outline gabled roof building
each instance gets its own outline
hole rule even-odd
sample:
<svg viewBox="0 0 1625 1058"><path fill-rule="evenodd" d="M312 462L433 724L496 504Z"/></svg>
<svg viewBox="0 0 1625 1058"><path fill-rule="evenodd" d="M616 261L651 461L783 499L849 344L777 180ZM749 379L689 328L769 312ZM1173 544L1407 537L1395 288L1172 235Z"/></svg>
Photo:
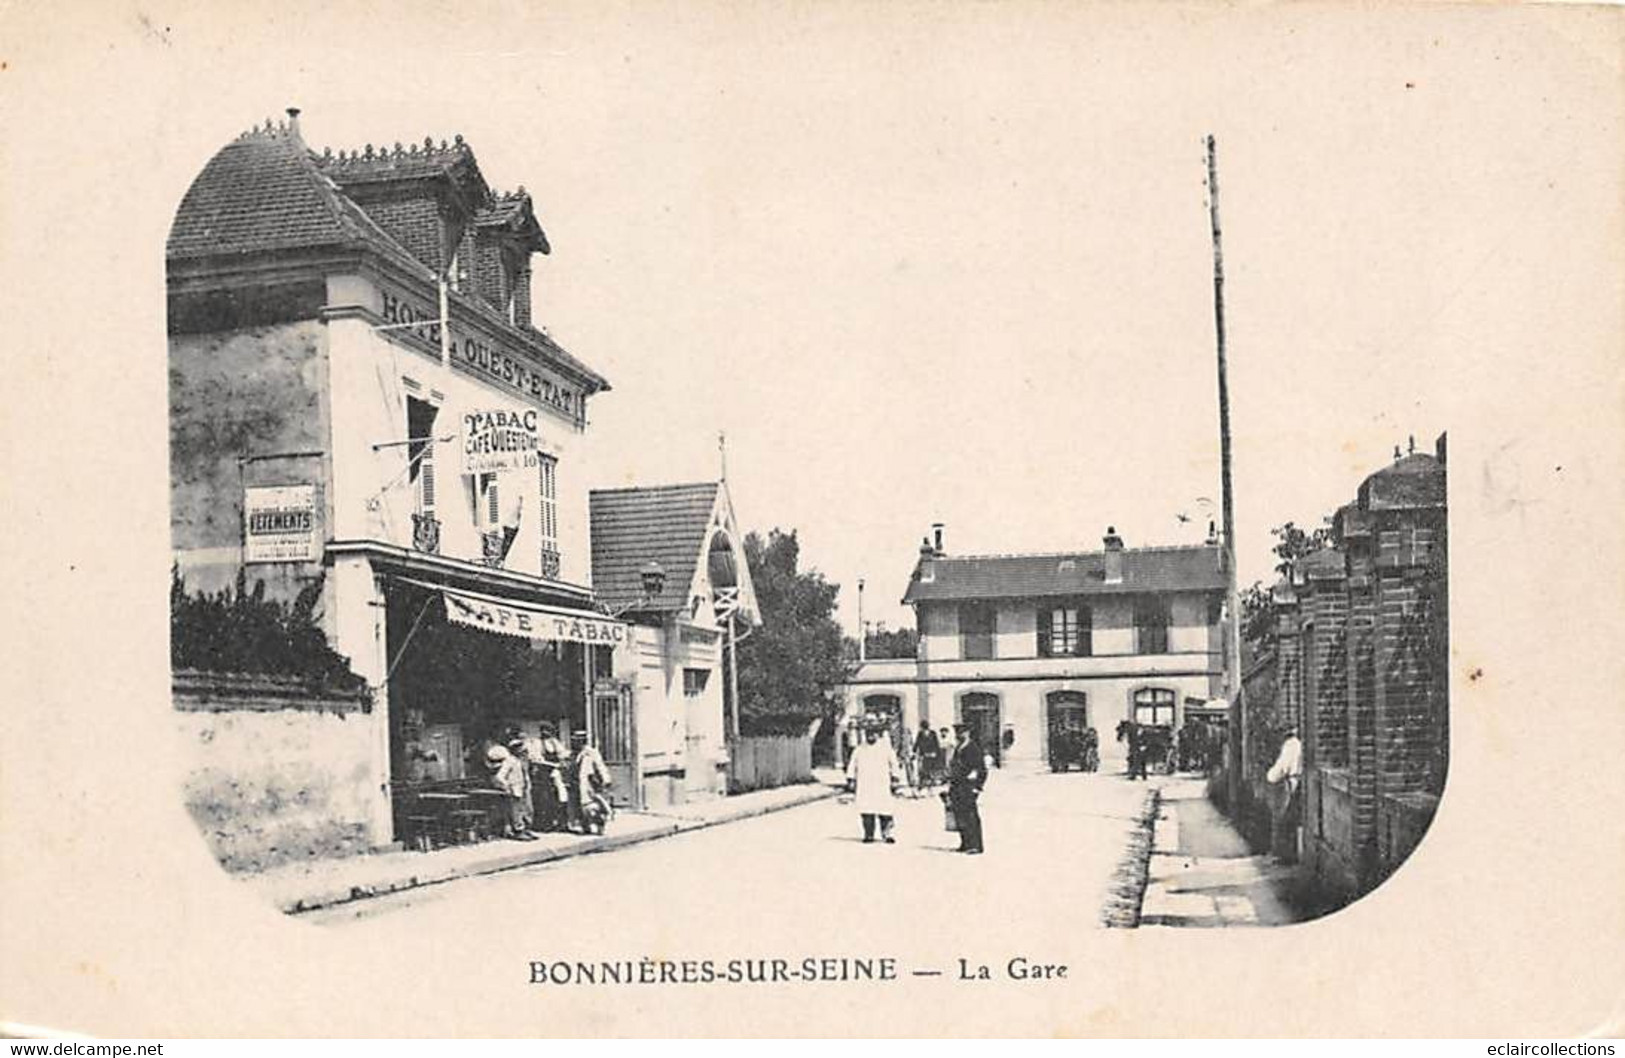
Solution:
<svg viewBox="0 0 1625 1058"><path fill-rule="evenodd" d="M190 592L218 590L241 573L274 600L320 588L319 614L329 641L373 690L370 708L347 723L342 738L312 736L302 765L252 752L209 773L231 790L196 790L205 801L283 782L295 770L321 776L300 803L325 805L322 827L353 829L362 845L413 840L432 813L412 801L418 790L486 776L485 748L515 728L532 735L545 723L590 733L615 768L634 773L621 695L594 696L628 631L602 611L591 588L586 462L589 404L610 382L532 322L531 261L551 250L529 193L494 189L463 138L338 151L310 149L292 109L286 121L256 127L224 145L204 166L180 202L167 244L172 547L176 566ZM252 821L266 835L291 822L265 817ZM288 798L267 796L253 805L288 804Z"/></svg>
<svg viewBox="0 0 1625 1058"><path fill-rule="evenodd" d="M615 678L630 686L635 712L639 787L645 804L666 805L713 797L728 792L730 713L736 702L730 648L736 636L761 620L740 533L725 482L593 490L590 495L593 582L601 600L630 623L628 648L615 653ZM664 575L664 588L656 595L648 594L646 574L653 569Z"/></svg>
<svg viewBox="0 0 1625 1058"><path fill-rule="evenodd" d="M902 601L914 607L919 634L917 658L866 662L848 686L849 710L856 713L890 712L911 732L924 720L936 729L960 722L970 724L980 744L1003 766L1035 768L1046 764L1054 735L1069 727L1095 727L1104 759L1121 761L1126 751L1114 736L1121 721L1177 728L1184 723L1188 709L1200 708L1219 691L1222 675L1221 615L1226 582L1218 545L1131 548L1110 528L1100 550L1033 554L954 555L943 549L941 532L925 541Z"/></svg>

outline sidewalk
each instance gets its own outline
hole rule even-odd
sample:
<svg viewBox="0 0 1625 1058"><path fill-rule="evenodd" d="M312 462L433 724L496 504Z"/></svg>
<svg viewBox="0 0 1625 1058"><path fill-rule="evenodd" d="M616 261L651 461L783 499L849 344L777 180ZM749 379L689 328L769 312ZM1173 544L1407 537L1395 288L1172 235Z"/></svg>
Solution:
<svg viewBox="0 0 1625 1058"><path fill-rule="evenodd" d="M618 812L604 837L549 832L530 842L500 840L443 848L430 852L396 851L285 866L241 879L284 912L297 913L423 886L605 851L803 805L835 796L841 791L833 784L836 775L818 770L813 782L674 806L655 812Z"/></svg>
<svg viewBox="0 0 1625 1058"><path fill-rule="evenodd" d="M1275 926L1301 921L1303 916L1286 899L1296 868L1277 864L1271 857L1254 855L1229 821L1205 797L1205 779L1178 775L1163 785L1161 808L1154 828L1149 878L1139 924L1188 927Z"/></svg>

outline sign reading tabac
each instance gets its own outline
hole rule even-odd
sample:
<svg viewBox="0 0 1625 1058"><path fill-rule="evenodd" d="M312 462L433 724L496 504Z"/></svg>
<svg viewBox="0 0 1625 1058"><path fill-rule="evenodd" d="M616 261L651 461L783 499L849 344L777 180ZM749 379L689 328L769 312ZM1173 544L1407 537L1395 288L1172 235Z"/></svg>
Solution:
<svg viewBox="0 0 1625 1058"><path fill-rule="evenodd" d="M315 487L311 485L246 487L244 498L244 562L249 563L300 562L320 560L321 544L317 526Z"/></svg>
<svg viewBox="0 0 1625 1058"><path fill-rule="evenodd" d="M462 415L461 438L463 473L469 475L538 467L543 448L539 428L539 414L536 409L491 408L467 411Z"/></svg>

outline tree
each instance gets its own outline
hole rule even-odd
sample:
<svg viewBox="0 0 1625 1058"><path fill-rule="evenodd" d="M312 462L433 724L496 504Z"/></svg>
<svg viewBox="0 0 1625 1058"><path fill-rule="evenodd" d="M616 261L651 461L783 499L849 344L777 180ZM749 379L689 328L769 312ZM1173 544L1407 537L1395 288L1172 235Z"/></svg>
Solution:
<svg viewBox="0 0 1625 1058"><path fill-rule="evenodd" d="M1253 655L1262 650L1274 637L1274 609L1269 590L1258 581L1240 593L1241 611L1241 632L1243 643ZM1289 521L1270 530L1277 540L1272 549L1277 558L1276 572L1283 577L1288 576L1294 562L1333 545L1333 533L1330 524L1324 524L1308 533Z"/></svg>
<svg viewBox="0 0 1625 1058"><path fill-rule="evenodd" d="M765 541L754 531L745 538L744 548L763 623L737 644L740 722L742 734L801 733L813 719L832 717L839 705L832 691L851 676L852 667L844 656L842 632L833 615L840 586L826 581L821 572L799 570L799 545L795 531L784 532L774 528Z"/></svg>
<svg viewBox="0 0 1625 1058"><path fill-rule="evenodd" d="M913 628L886 629L883 624L868 634L866 644L866 658L871 659L914 659L917 655L918 636Z"/></svg>
<svg viewBox="0 0 1625 1058"><path fill-rule="evenodd" d="M1278 539L1272 550L1279 560L1275 568L1279 574L1286 577L1294 561L1330 546L1332 542L1332 527L1327 523L1307 534L1293 522L1289 521L1270 530Z"/></svg>

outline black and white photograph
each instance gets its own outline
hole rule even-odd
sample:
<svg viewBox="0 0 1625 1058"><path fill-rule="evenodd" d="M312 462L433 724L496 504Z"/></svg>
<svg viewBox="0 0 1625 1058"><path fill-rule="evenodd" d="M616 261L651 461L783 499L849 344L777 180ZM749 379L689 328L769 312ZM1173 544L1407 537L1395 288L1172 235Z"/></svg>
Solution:
<svg viewBox="0 0 1625 1058"><path fill-rule="evenodd" d="M0 68L15 387L6 412L18 701L7 711L3 877L6 1035L144 1037L1618 1037L1625 856L1619 824L1621 514L1625 514L1625 25L1616 6L681 3L122 8L108 3L4 14L18 46Z"/></svg>

